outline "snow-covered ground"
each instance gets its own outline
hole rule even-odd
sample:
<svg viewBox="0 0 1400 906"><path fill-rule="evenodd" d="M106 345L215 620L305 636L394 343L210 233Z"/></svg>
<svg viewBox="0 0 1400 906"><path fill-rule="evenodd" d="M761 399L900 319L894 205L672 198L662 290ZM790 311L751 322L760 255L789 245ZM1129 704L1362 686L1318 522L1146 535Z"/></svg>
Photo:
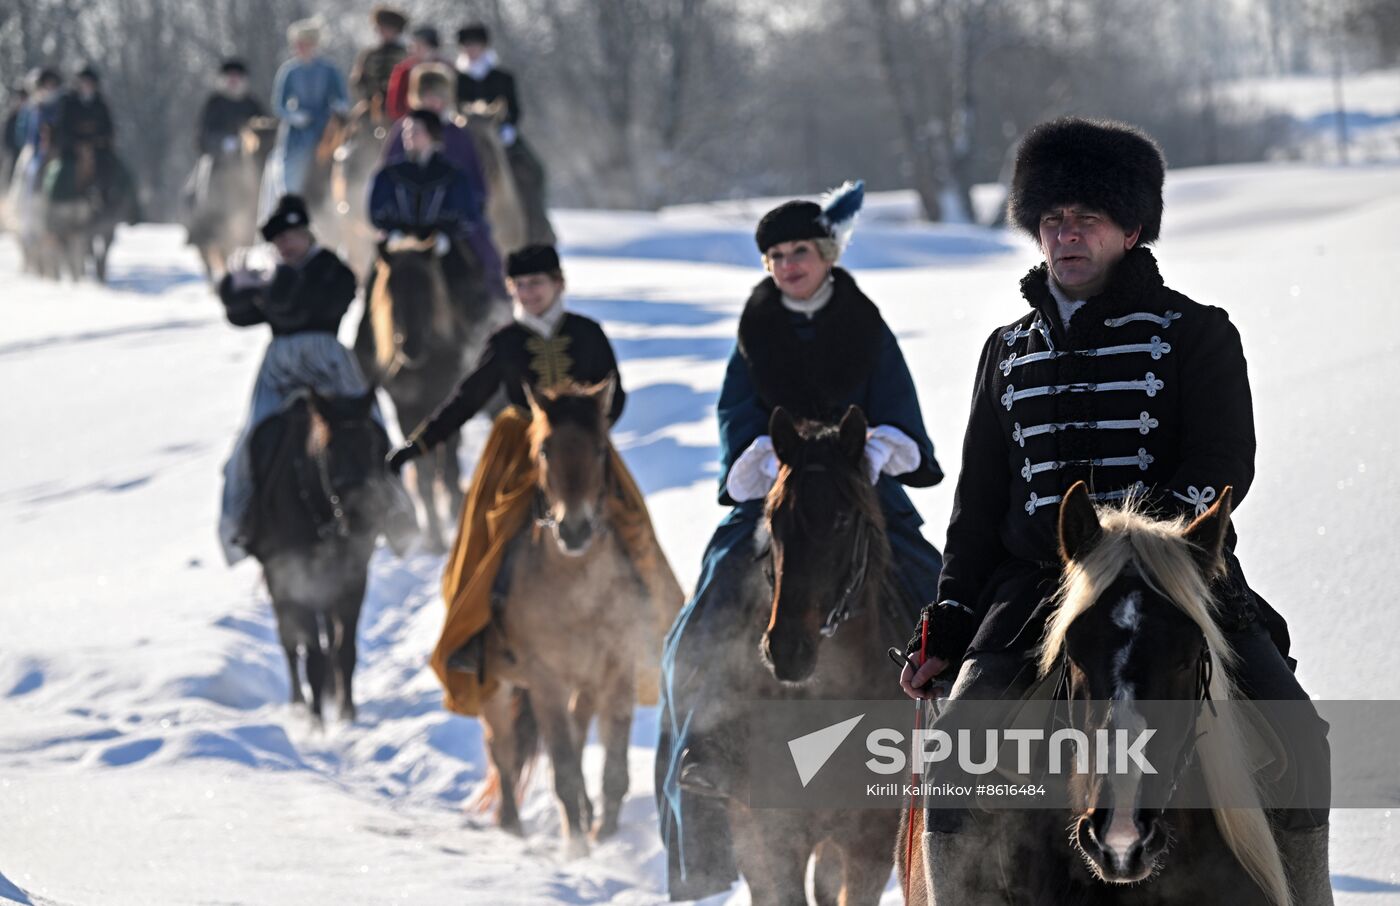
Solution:
<svg viewBox="0 0 1400 906"><path fill-rule="evenodd" d="M256 566L224 567L213 539L220 465L242 416L265 334L228 328L174 227L126 229L115 248L112 288L46 284L19 277L13 246L0 240L0 386L9 388L0 416L0 857L0 901L41 904L520 903L653 903L665 900L652 794L653 711L639 712L633 742L633 782L620 836L578 862L559 858L554 804L542 771L526 806L527 840L506 836L463 807L486 772L478 724L443 713L426 660L441 622L437 558L378 556L361 631L360 722L318 733L287 711L284 667ZM1160 259L1168 283L1201 301L1226 305L1243 333L1252 371L1260 444L1258 479L1238 518L1242 558L1256 587L1290 618L1301 680L1318 698L1400 698L1400 623L1387 579L1400 529L1400 300L1389 281L1400 232L1400 169L1252 166L1171 173ZM618 439L646 492L664 545L687 586L716 520L713 403L741 304L759 273L749 237L752 216L693 208L661 215L561 214L573 305L603 320L617 347L630 397ZM901 336L945 471L955 476L973 368L983 337L1022 310L1015 283L1035 257L1028 244L1003 232L891 226L874 219L857 237L847 262ZM1335 812L1332 875L1340 904L1400 903L1400 817L1378 811ZM914 494L940 544L952 494L952 482ZM590 749L590 783L598 785L597 749ZM742 890L715 903L747 903ZM474 422L469 453L485 432Z"/></svg>

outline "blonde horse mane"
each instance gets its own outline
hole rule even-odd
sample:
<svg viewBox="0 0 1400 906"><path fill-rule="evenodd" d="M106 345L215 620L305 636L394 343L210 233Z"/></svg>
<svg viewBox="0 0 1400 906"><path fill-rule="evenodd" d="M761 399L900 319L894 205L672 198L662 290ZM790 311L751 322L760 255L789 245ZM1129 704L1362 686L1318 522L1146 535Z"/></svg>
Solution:
<svg viewBox="0 0 1400 906"><path fill-rule="evenodd" d="M374 288L368 303L375 346L375 360L382 374L393 374L400 364L401 353L396 336L393 299L389 289L391 272L391 265L381 258L376 264L378 272ZM434 335L449 337L453 334L455 316L449 300L447 287L439 268L432 266L428 268L433 315L432 322ZM433 238L401 240L389 249L390 253L407 251L426 252L433 248Z"/></svg>
<svg viewBox="0 0 1400 906"><path fill-rule="evenodd" d="M1217 605L1209 590L1209 575L1203 574L1193 554L1185 519L1158 521L1146 515L1139 501L1129 497L1121 506L1097 508L1103 535L1086 555L1065 565L1055 599L1057 605L1048 625L1039 652L1039 672L1046 677L1059 665L1071 623L1096 604L1115 578L1135 566L1145 583L1177 607L1201 629L1209 653L1218 668L1212 672L1209 694L1219 702L1239 698L1229 673L1238 658L1216 622ZM1292 900L1279 852L1261 802L1258 782L1247 757L1243 729L1234 718L1234 709L1202 709L1199 719L1198 761L1211 801L1223 802L1244 792L1257 804L1242 808L1213 807L1215 823L1230 850L1253 879L1277 906L1289 906Z"/></svg>

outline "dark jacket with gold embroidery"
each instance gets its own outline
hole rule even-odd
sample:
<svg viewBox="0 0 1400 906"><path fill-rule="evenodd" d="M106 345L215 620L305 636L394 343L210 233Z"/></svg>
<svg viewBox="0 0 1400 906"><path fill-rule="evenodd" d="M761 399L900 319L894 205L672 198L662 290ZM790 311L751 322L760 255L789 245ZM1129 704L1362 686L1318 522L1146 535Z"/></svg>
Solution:
<svg viewBox="0 0 1400 906"><path fill-rule="evenodd" d="M504 391L509 402L522 408L528 406L524 388L527 384L533 390L548 389L570 382L587 385L600 383L617 374L609 420L614 424L622 413L626 394L622 387L615 357L611 344L598 323L581 315L566 313L553 337L542 337L520 323L512 323L493 335L476 369L460 383L455 393L409 439L429 449L448 437L485 406L498 389Z"/></svg>

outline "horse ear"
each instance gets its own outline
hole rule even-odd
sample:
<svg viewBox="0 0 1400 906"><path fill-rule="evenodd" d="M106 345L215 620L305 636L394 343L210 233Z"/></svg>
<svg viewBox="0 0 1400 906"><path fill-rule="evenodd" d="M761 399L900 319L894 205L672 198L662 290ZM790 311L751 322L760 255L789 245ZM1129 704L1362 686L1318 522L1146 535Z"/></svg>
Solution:
<svg viewBox="0 0 1400 906"><path fill-rule="evenodd" d="M1059 543L1061 559L1067 564L1084 558L1099 541L1102 535L1102 527L1085 483L1078 480L1065 494L1061 502L1059 516Z"/></svg>
<svg viewBox="0 0 1400 906"><path fill-rule="evenodd" d="M857 405L851 405L844 414L839 425L839 437L841 449L846 458L854 464L858 464L864 455L867 438L868 426L867 420L862 410Z"/></svg>
<svg viewBox="0 0 1400 906"><path fill-rule="evenodd" d="M1233 503L1231 486L1227 486L1212 506L1192 522L1183 535L1192 545L1193 554L1204 573L1210 577L1223 573L1225 566L1223 557L1224 547L1228 536Z"/></svg>
<svg viewBox="0 0 1400 906"><path fill-rule="evenodd" d="M801 443L801 438L791 414L780 405L774 409L770 417L769 432L779 462L790 463L796 455Z"/></svg>
<svg viewBox="0 0 1400 906"><path fill-rule="evenodd" d="M601 383L593 388L591 392L598 405L605 422L611 413L618 382L616 371L609 373L608 377Z"/></svg>
<svg viewBox="0 0 1400 906"><path fill-rule="evenodd" d="M531 386L528 382L523 382L522 386L527 403L531 412L532 419L544 419L546 416L544 408L541 403L539 398Z"/></svg>

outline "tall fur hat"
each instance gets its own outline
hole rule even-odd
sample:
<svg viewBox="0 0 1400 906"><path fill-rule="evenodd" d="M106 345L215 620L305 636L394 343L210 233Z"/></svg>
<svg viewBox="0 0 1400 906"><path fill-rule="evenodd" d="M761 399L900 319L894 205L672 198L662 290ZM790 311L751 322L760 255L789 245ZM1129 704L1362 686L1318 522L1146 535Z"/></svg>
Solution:
<svg viewBox="0 0 1400 906"><path fill-rule="evenodd" d="M1038 238L1040 216L1057 205L1078 204L1101 210L1126 231L1141 226L1140 243L1150 243L1159 237L1163 207L1162 194L1166 164L1160 147L1144 132L1123 122L1066 117L1038 124L1025 135L1018 149L1008 202L1009 219L1030 235Z"/></svg>
<svg viewBox="0 0 1400 906"><path fill-rule="evenodd" d="M447 106L450 110L456 106L457 73L444 63L434 62L426 62L414 66L410 73L408 100L410 108L420 107L423 95L437 93L443 94L447 100Z"/></svg>
<svg viewBox="0 0 1400 906"><path fill-rule="evenodd" d="M310 228L310 218L304 201L299 195L287 194L279 198L275 209L259 229L265 241L271 242L283 232L295 228Z"/></svg>
<svg viewBox="0 0 1400 906"><path fill-rule="evenodd" d="M407 16L397 9L386 5L377 5L371 11L371 22L379 27L403 31L408 22Z"/></svg>

